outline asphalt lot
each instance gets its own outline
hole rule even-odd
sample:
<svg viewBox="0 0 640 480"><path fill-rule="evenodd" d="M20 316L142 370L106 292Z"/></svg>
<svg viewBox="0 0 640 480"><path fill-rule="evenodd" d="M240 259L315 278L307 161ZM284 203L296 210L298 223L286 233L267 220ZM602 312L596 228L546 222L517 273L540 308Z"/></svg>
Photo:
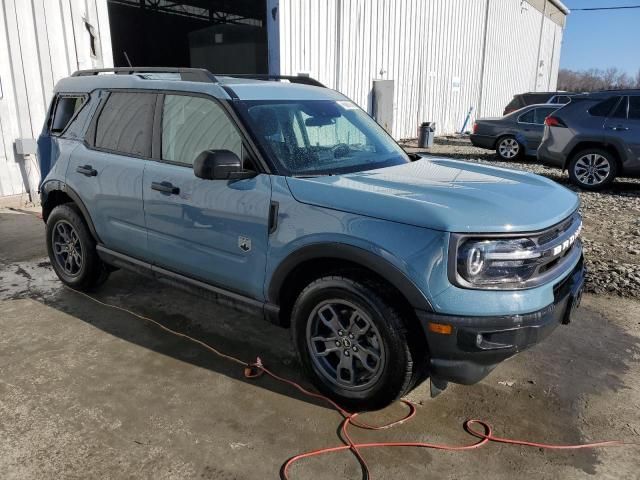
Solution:
<svg viewBox="0 0 640 480"><path fill-rule="evenodd" d="M244 380L241 369L126 313L103 307L62 287L49 266L44 246L42 221L32 214L0 209L0 470L4 479L64 478L245 479L277 478L284 460L304 450L340 444L336 431L341 417L333 410L267 378ZM418 403L418 417L405 425L383 432L353 432L359 441L404 440L467 443L471 440L461 427L466 418L482 418L493 425L498 435L548 442L569 443L616 439L640 442L640 301L625 298L586 295L574 323L557 329L547 341L505 363L477 386L452 386L436 399L430 399L426 383L411 394L410 399ZM477 478L510 479L520 475L535 478L638 478L640 452L632 447L577 451L544 451L532 448L492 444L483 449L461 453L409 449L364 451L375 478ZM259 355L272 370L306 384L299 374L287 331L136 275L118 271L95 296L100 300L136 311L248 361ZM344 452L302 463L291 471L293 478L317 479L360 478L359 465L351 455ZM365 416L374 423L403 413L396 404L385 411Z"/></svg>

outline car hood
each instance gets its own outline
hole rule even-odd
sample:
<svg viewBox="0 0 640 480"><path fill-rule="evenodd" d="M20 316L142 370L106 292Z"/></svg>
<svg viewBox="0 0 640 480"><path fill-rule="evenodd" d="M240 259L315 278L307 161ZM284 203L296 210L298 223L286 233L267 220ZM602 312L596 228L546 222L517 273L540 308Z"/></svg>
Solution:
<svg viewBox="0 0 640 480"><path fill-rule="evenodd" d="M519 232L540 230L561 221L578 208L579 202L577 195L552 181L534 174L440 158L424 158L414 162L386 168L347 174L306 178L286 178L291 191L296 201L321 207L449 232Z"/></svg>

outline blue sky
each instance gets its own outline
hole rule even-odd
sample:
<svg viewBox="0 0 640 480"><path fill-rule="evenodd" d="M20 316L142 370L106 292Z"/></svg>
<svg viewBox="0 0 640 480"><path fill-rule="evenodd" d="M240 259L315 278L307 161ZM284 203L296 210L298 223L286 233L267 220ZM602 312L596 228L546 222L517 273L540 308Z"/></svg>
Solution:
<svg viewBox="0 0 640 480"><path fill-rule="evenodd" d="M564 34L561 57L561 67L576 70L595 68L605 69L611 67L616 67L633 75L640 69L640 9L627 9L610 11L575 11L568 16L566 28ZM575 8L582 8L633 5L640 5L640 0L564 0L564 4L570 9Z"/></svg>

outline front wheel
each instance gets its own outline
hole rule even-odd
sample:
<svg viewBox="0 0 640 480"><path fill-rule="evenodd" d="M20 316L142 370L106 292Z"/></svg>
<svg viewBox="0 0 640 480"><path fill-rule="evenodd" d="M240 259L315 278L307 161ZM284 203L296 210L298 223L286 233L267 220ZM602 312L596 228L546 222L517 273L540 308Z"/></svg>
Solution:
<svg viewBox="0 0 640 480"><path fill-rule="evenodd" d="M497 141L496 148L496 152L501 159L506 160L513 160L521 156L523 152L523 148L516 138L512 136L504 136Z"/></svg>
<svg viewBox="0 0 640 480"><path fill-rule="evenodd" d="M306 287L296 300L292 313L292 331L294 343L302 365L316 387L343 407L359 410L375 410L386 406L407 393L415 384L418 378L418 349L410 346L400 310L379 294L381 290L374 285L340 276L331 276L318 279Z"/></svg>
<svg viewBox="0 0 640 480"><path fill-rule="evenodd" d="M604 150L598 149L588 149L577 153L570 162L569 167L569 172L570 180L576 185L587 190L598 190L602 189L613 182L617 174L617 164L612 154Z"/></svg>

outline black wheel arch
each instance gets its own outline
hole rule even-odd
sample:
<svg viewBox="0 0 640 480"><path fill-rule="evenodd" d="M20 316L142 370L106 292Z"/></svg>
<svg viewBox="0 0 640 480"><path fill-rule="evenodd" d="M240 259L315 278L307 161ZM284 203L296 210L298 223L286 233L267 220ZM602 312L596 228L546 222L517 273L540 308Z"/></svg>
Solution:
<svg viewBox="0 0 640 480"><path fill-rule="evenodd" d="M281 314L287 315L287 303L291 303L296 298L286 298L292 294L292 287L305 288L300 284L309 278L315 279L329 271L344 270L353 268L370 272L394 288L412 309L433 312L433 308L429 301L414 283L399 269L387 260L366 249L342 243L327 242L308 245L300 248L289 254L280 264L270 278L267 290L267 302L280 306Z"/></svg>
<svg viewBox="0 0 640 480"><path fill-rule="evenodd" d="M98 243L100 241L93 222L86 206L79 195L65 183L57 180L50 180L41 185L40 191L42 210L42 216L45 223L49 215L56 206L67 203L74 203L79 210L91 234Z"/></svg>

